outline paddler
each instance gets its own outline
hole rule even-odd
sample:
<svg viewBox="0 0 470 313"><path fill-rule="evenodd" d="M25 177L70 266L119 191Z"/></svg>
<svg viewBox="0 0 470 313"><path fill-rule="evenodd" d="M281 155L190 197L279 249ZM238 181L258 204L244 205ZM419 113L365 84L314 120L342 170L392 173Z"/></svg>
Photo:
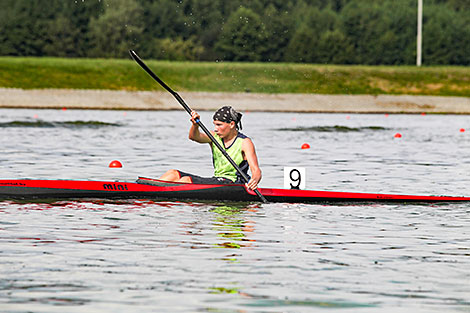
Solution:
<svg viewBox="0 0 470 313"><path fill-rule="evenodd" d="M224 106L215 112L213 119L215 130L210 132L214 137L225 150L243 172L249 177L247 173L249 168L252 176L246 186L253 190L257 188L262 176L253 142L250 138L240 132L242 128L241 120L242 114L236 111L230 106ZM206 134L199 131L199 124L195 121L200 119L200 115L196 111L191 111L191 120L192 124L189 131L189 139L201 143L207 143L211 145L214 170L214 177L202 177L173 169L167 172L159 178L166 181L207 184L216 184L245 183L242 177Z"/></svg>

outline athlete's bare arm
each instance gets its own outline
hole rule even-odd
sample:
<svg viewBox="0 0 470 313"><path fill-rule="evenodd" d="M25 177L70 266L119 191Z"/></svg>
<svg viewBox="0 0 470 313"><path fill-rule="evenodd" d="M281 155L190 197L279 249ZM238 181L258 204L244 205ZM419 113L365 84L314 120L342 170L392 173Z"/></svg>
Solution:
<svg viewBox="0 0 470 313"><path fill-rule="evenodd" d="M253 190L257 188L258 184L262 177L261 169L259 167L258 160L255 149L254 145L250 138L245 138L242 143L242 150L245 155L247 161L251 172L252 176L250 180L247 184L248 188Z"/></svg>
<svg viewBox="0 0 470 313"><path fill-rule="evenodd" d="M199 132L199 126L196 121L200 119L200 117L198 113L192 110L191 115L191 120L192 124L190 129L189 132L189 139L195 141L199 143L210 143L211 141L209 137L204 133Z"/></svg>

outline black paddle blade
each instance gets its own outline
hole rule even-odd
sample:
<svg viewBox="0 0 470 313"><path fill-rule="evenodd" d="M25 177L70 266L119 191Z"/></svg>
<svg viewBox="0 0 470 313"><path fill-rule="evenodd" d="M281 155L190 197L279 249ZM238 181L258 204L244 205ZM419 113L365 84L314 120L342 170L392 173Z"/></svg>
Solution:
<svg viewBox="0 0 470 313"><path fill-rule="evenodd" d="M187 112L189 114L191 114L191 109L185 102L178 93L177 93L173 90L154 73L142 60L136 53L136 52L132 50L128 50L131 56L141 67L143 69L156 81L165 89L173 95L176 99L183 107Z"/></svg>

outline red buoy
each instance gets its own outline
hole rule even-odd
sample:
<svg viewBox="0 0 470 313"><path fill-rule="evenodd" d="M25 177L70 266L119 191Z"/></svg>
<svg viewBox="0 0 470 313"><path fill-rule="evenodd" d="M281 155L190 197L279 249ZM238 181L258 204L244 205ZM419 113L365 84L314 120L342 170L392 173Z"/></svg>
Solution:
<svg viewBox="0 0 470 313"><path fill-rule="evenodd" d="M122 168L122 164L121 162L117 160L113 160L109 165L110 168Z"/></svg>
<svg viewBox="0 0 470 313"><path fill-rule="evenodd" d="M462 128L461 127L460 132L465 132L465 130L466 129Z"/></svg>
<svg viewBox="0 0 470 313"><path fill-rule="evenodd" d="M399 133L397 133L393 136L396 138L402 138L402 135Z"/></svg>
<svg viewBox="0 0 470 313"><path fill-rule="evenodd" d="M310 145L308 143L304 143L301 147L301 149L309 149L310 147Z"/></svg>

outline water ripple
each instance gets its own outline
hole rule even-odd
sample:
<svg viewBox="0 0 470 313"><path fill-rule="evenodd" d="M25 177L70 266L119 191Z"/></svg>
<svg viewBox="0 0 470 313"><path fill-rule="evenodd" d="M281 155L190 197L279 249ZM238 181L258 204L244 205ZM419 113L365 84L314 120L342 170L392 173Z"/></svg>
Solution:
<svg viewBox="0 0 470 313"><path fill-rule="evenodd" d="M431 311L460 312L468 310L470 251L469 204L326 204L322 205L154 201L144 199L118 200L87 199L82 201L0 201L0 305L5 312L153 312L308 312L326 309L353 312L427 312ZM244 115L244 125L255 143L263 171L262 186L283 187L283 166L307 167L307 188L326 190L468 195L470 138L457 130L470 121L468 116L371 115L315 114L252 113ZM177 168L203 175L211 175L210 149L187 140L188 116L183 112L55 111L0 110L0 137L2 173L3 178L86 179L134 180L139 176L157 177L169 168ZM125 165L120 169L108 169L109 160L118 159ZM211 112L201 112L202 119L212 122ZM304 142L309 142L312 149L299 149ZM400 140L393 138L398 130L404 135ZM13 125L11 121L27 121L24 125Z"/></svg>

